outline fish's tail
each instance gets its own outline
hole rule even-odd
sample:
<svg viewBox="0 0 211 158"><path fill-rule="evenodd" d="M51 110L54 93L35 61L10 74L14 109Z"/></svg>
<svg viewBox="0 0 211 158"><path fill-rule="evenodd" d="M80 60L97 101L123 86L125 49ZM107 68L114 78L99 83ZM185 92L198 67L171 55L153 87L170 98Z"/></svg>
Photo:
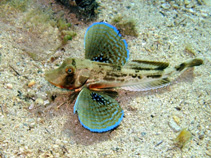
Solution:
<svg viewBox="0 0 211 158"><path fill-rule="evenodd" d="M202 65L203 64L203 60L202 59L198 59L196 58L194 59L189 60L185 62L184 62L177 66L175 66L176 71L179 71L180 72L188 68Z"/></svg>
<svg viewBox="0 0 211 158"><path fill-rule="evenodd" d="M169 67L168 64L169 63L155 62L137 61L142 64L141 65L140 67L135 66L135 68L137 68L147 70L151 71L150 70L154 71L157 70L158 72L158 74L155 73L150 75L147 75L147 77L141 78L139 82L129 83L126 84L120 87L123 89L131 91L144 91L154 89L156 89L167 86L168 85L174 80L183 72L188 69L192 67L199 66L203 64L203 60L201 59L195 58L182 63L181 64L174 67ZM163 70L162 74L159 74L161 70L162 72Z"/></svg>
<svg viewBox="0 0 211 158"><path fill-rule="evenodd" d="M174 80L176 78L183 72L190 68L197 66L199 66L203 64L203 60L198 58L194 58L196 59L191 59L184 62L172 68L166 69L165 74L164 72L164 76L169 76L168 79L169 77L170 81Z"/></svg>

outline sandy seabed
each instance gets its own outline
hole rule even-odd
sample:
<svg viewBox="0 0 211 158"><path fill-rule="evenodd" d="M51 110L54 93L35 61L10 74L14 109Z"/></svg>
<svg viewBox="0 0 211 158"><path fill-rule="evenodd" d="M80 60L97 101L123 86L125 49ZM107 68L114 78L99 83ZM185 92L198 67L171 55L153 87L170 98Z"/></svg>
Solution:
<svg viewBox="0 0 211 158"><path fill-rule="evenodd" d="M30 19L25 20L33 9L33 5L24 12L13 9L10 5L1 4L0 13L0 157L4 158L11 157L96 157L192 157L211 157L211 53L211 5L196 1L174 2L161 0L157 1L127 0L110 1L101 0L101 11L96 21L104 20L111 22L112 18L118 15L135 20L138 32L138 37L125 36L130 52L130 60L137 59L168 62L172 65L176 65L190 58L199 57L204 60L204 64L184 73L169 86L156 90L144 92L135 92L120 91L117 99L124 110L125 116L120 126L111 132L101 133L92 133L82 127L76 114L73 114L73 103L69 103L70 92L54 87L44 79L44 72L55 67L68 57L84 58L84 34L87 28L92 22L88 24L81 22L73 27L77 34L62 50L54 51L60 44L58 28L48 24L36 23ZM174 141L178 134L177 128L181 129L186 128L192 133L192 139L181 149L175 146ZM55 61L51 62L51 56L56 57ZM35 52L35 57L30 55Z"/></svg>

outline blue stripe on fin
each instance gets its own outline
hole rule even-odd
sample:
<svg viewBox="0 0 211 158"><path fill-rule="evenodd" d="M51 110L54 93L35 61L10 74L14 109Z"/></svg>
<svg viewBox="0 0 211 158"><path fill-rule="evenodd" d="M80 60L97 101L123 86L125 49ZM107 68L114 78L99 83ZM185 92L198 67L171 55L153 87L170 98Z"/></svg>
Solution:
<svg viewBox="0 0 211 158"><path fill-rule="evenodd" d="M129 51L127 48L127 44L125 40L122 37L118 30L113 26L107 23L103 22L96 22L89 26L85 34L84 42L85 50L85 58L94 61L102 62L106 63L110 63L118 65L124 65L129 58Z"/></svg>
<svg viewBox="0 0 211 158"><path fill-rule="evenodd" d="M91 28L95 25L105 25L111 28L118 34L119 34L120 38L121 36L121 35L118 30L117 28L110 24L105 22L96 22L92 24L87 28L85 35L86 38L86 35L90 28ZM85 46L85 42L84 40L84 44Z"/></svg>
<svg viewBox="0 0 211 158"><path fill-rule="evenodd" d="M129 57L129 50L127 48L127 56L126 61L128 61ZM128 48L128 45L125 39L123 40L125 44L125 47ZM124 65L124 64L123 63L123 65Z"/></svg>
<svg viewBox="0 0 211 158"><path fill-rule="evenodd" d="M79 117L79 120L83 127L91 131L91 132L95 132L100 133L106 132L115 128L118 126L119 126L119 125L121 122L123 118L124 114L123 109L122 112L121 118L119 118L118 122L117 122L113 125L105 128L99 129L93 129L89 127L82 123L82 121L81 121Z"/></svg>
<svg viewBox="0 0 211 158"><path fill-rule="evenodd" d="M119 105L117 101L102 92L98 92L92 91L86 88L83 88L81 92L79 94L76 100L74 107L74 112L75 114L77 110L77 112L79 120L83 127L84 127L92 132L105 132L115 128L118 126L123 118L124 113L122 109Z"/></svg>

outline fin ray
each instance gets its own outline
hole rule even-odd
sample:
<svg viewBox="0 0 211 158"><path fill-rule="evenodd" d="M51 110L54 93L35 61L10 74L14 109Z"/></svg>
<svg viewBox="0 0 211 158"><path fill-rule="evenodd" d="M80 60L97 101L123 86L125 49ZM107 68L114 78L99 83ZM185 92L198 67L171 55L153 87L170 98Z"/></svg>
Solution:
<svg viewBox="0 0 211 158"><path fill-rule="evenodd" d="M166 86L170 84L170 80L167 78L164 78L160 79L149 81L146 80L145 82L140 82L132 84L125 85L120 87L122 89L132 91L145 91L149 90L156 89Z"/></svg>

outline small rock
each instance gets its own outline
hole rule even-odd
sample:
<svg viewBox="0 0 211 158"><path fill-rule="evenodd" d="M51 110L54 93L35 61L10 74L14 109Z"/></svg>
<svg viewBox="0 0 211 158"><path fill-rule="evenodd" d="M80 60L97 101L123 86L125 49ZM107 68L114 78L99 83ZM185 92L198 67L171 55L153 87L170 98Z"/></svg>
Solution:
<svg viewBox="0 0 211 158"><path fill-rule="evenodd" d="M204 139L204 133L202 131L199 135L199 139L202 140Z"/></svg>
<svg viewBox="0 0 211 158"><path fill-rule="evenodd" d="M45 100L44 103L44 105L46 105L50 103L49 100Z"/></svg>
<svg viewBox="0 0 211 158"><path fill-rule="evenodd" d="M134 138L135 141L140 141L140 138L136 136Z"/></svg>
<svg viewBox="0 0 211 158"><path fill-rule="evenodd" d="M206 17L210 16L209 15L208 13L203 12L202 11L201 16Z"/></svg>
<svg viewBox="0 0 211 158"><path fill-rule="evenodd" d="M146 135L146 132L141 132L141 135L144 136Z"/></svg>
<svg viewBox="0 0 211 158"><path fill-rule="evenodd" d="M42 98L44 100L48 99L47 98L47 94L43 92L39 92L37 95L37 98Z"/></svg>
<svg viewBox="0 0 211 158"><path fill-rule="evenodd" d="M172 130L173 129L175 132L179 132L181 129L182 128L178 125L177 124L173 119L170 119L169 123L168 121L168 124Z"/></svg>
<svg viewBox="0 0 211 158"><path fill-rule="evenodd" d="M36 92L33 90L29 90L31 91L27 92L27 97L30 98L35 98ZM38 97L37 96L37 98L38 98Z"/></svg>
<svg viewBox="0 0 211 158"><path fill-rule="evenodd" d="M33 80L31 80L28 84L29 89L30 88L37 83Z"/></svg>
<svg viewBox="0 0 211 158"><path fill-rule="evenodd" d="M11 89L13 88L13 85L9 83L7 85L6 83L6 88Z"/></svg>
<svg viewBox="0 0 211 158"><path fill-rule="evenodd" d="M39 98L38 97L35 101L35 104L38 105L44 105L44 103L43 99Z"/></svg>
<svg viewBox="0 0 211 158"><path fill-rule="evenodd" d="M32 110L34 107L34 103L33 103L29 106L29 110Z"/></svg>
<svg viewBox="0 0 211 158"><path fill-rule="evenodd" d="M173 120L177 123L178 126L180 122L180 118L176 116L173 116Z"/></svg>
<svg viewBox="0 0 211 158"><path fill-rule="evenodd" d="M165 3L161 5L162 8L166 10L170 8L171 7L169 3Z"/></svg>

